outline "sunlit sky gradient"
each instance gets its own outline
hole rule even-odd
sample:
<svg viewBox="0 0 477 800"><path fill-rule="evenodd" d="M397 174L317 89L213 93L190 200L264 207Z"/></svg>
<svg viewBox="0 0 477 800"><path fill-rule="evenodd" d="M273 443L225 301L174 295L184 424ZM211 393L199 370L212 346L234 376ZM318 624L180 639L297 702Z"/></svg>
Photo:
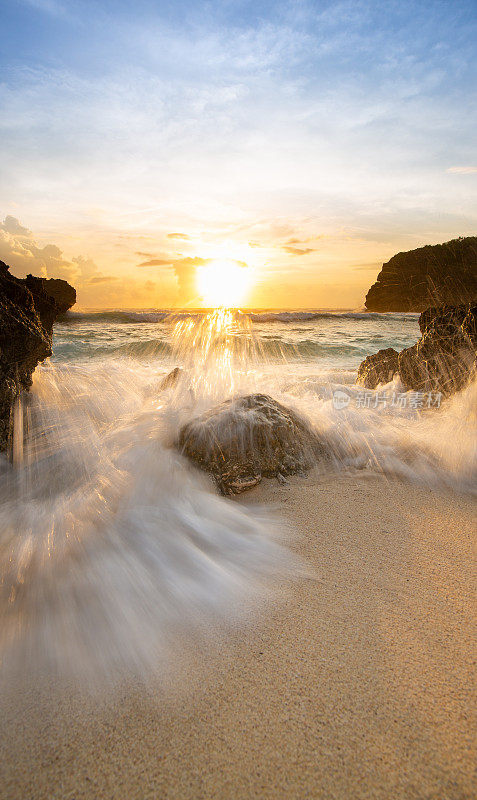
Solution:
<svg viewBox="0 0 477 800"><path fill-rule="evenodd" d="M381 263L398 251L477 232L477 127L476 86L477 2L451 2L358 2L167 2L140 0L2 0L0 203L0 258L13 266L14 272L66 277L77 286L79 305L94 307L165 307L198 303L194 271L210 258L234 259L251 265L256 280L247 305L270 307L360 307Z"/></svg>

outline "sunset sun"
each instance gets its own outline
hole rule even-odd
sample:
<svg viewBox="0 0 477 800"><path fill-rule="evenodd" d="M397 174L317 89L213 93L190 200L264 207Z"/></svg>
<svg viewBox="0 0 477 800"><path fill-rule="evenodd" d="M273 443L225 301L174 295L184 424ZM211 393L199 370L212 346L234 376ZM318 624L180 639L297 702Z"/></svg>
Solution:
<svg viewBox="0 0 477 800"><path fill-rule="evenodd" d="M205 307L237 307L243 303L251 284L251 272L250 268L242 265L234 260L212 260L206 265L197 268L197 288Z"/></svg>

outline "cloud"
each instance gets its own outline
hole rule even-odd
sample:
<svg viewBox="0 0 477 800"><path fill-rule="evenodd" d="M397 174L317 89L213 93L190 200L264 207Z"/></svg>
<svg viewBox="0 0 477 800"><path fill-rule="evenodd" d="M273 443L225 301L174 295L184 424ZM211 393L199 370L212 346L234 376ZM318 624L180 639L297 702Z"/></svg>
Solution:
<svg viewBox="0 0 477 800"><path fill-rule="evenodd" d="M20 236L31 237L33 233L28 229L20 224L19 220L14 217L7 215L2 223L0 223L0 229L14 236Z"/></svg>
<svg viewBox="0 0 477 800"><path fill-rule="evenodd" d="M144 267L163 266L171 265L174 259L163 259L155 258L144 262L142 262L136 266L140 267Z"/></svg>
<svg viewBox="0 0 477 800"><path fill-rule="evenodd" d="M17 277L24 277L29 273L44 277L58 277L70 281L74 280L77 270L74 263L65 259L62 252L56 245L48 244L43 247L39 246L28 229L21 225L18 219L8 215L0 225L0 259L12 267Z"/></svg>
<svg viewBox="0 0 477 800"><path fill-rule="evenodd" d="M91 284L97 284L115 281L119 280L119 276L105 275L99 275L91 278L89 282Z"/></svg>
<svg viewBox="0 0 477 800"><path fill-rule="evenodd" d="M173 260L173 268L177 278L179 293L179 302L186 304L190 302L197 297L197 291L195 282L196 274L196 268L209 262L211 260L198 257L188 257L179 259Z"/></svg>
<svg viewBox="0 0 477 800"><path fill-rule="evenodd" d="M299 256L300 255L305 255L310 253L315 252L313 248L299 248L292 246L283 246L283 248L282 249L290 254Z"/></svg>
<svg viewBox="0 0 477 800"><path fill-rule="evenodd" d="M159 259L155 259L139 264L138 267L170 266L173 268L177 281L179 293L178 302L186 304L196 298L197 292L195 283L196 275L196 268L210 262L211 259L204 259L200 257L180 257L182 258Z"/></svg>
<svg viewBox="0 0 477 800"><path fill-rule="evenodd" d="M448 173L461 174L472 174L477 173L477 166L455 166L449 168L446 170Z"/></svg>
<svg viewBox="0 0 477 800"><path fill-rule="evenodd" d="M7 216L0 224L0 258L12 268L12 272L18 277L24 277L29 274L45 277L62 278L73 284L77 290L90 285L105 283L117 280L116 276L102 275L97 265L92 259L80 255L69 260L65 258L60 248L53 244L48 244L42 247L38 245L31 231L22 225L19 220L11 216Z"/></svg>
<svg viewBox="0 0 477 800"><path fill-rule="evenodd" d="M170 233L166 235L168 236L167 237L171 239L190 240L190 236L184 233Z"/></svg>

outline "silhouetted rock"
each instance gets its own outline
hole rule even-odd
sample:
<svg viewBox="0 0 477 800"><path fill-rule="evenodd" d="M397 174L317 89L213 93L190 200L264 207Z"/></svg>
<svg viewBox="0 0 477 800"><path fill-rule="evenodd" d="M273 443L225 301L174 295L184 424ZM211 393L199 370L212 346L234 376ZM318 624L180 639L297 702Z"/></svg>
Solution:
<svg viewBox="0 0 477 800"><path fill-rule="evenodd" d="M398 352L392 348L380 349L377 353L366 357L359 367L357 383L367 388L374 389L377 385L389 382L398 370Z"/></svg>
<svg viewBox="0 0 477 800"><path fill-rule="evenodd" d="M440 245L428 246L397 254L384 264L375 282L366 295L365 303L367 310L379 312L396 311L422 311L430 306L453 305L473 303L477 302L477 237L462 237Z"/></svg>
<svg viewBox="0 0 477 800"><path fill-rule="evenodd" d="M205 470L213 474L222 492L228 494L239 493L258 483L263 476L276 477L305 471L311 467L318 457L327 454L324 446L307 422L296 413L266 395L254 394L233 399L226 402L186 424L180 431L177 447L187 456Z"/></svg>
<svg viewBox="0 0 477 800"><path fill-rule="evenodd" d="M76 302L76 289L63 279L42 279L45 292L54 299L58 307L60 315L66 313Z"/></svg>
<svg viewBox="0 0 477 800"><path fill-rule="evenodd" d="M18 279L11 275L7 265L0 261L0 450L6 449L10 439L12 426L12 409L15 400L22 390L30 388L32 381L32 374L37 364L51 355L52 333L53 323L65 306L65 300L60 306L56 301L45 289L45 284L49 284L48 280L29 276L25 279Z"/></svg>

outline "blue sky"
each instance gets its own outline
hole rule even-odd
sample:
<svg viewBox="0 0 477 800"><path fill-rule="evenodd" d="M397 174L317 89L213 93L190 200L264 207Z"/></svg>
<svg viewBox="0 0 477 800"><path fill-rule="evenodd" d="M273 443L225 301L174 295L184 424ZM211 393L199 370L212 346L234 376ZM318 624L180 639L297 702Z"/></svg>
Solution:
<svg viewBox="0 0 477 800"><path fill-rule="evenodd" d="M257 282L251 301L263 305L359 306L381 263L397 251L477 232L476 2L299 2L277 3L225 2L92 2L56 0L3 0L0 50L1 106L0 214L8 220L0 226L0 256L20 274L30 271L64 275L75 282L84 305L169 305L189 301L191 259L230 257L252 264Z"/></svg>

